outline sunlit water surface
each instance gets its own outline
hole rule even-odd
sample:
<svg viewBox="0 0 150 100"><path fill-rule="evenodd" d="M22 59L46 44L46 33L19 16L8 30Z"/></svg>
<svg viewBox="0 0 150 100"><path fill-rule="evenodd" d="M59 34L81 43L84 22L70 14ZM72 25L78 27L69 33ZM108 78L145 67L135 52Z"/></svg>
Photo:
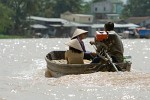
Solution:
<svg viewBox="0 0 150 100"><path fill-rule="evenodd" d="M131 72L118 73L114 72L115 73L107 72L99 72L90 74L72 75L63 76L59 78L45 78L44 74L46 68L45 55L51 51L56 50L66 50L69 48L63 43L68 42L69 38L64 39L56 38L50 39L14 39L0 40L0 100L149 100L150 96L150 40L144 39L127 39L123 40L125 51L124 55L131 55L132 57L131 62L132 60L132 67ZM90 40L93 40L93 38L89 38L84 40L86 47L87 51L94 51L94 49L89 43Z"/></svg>

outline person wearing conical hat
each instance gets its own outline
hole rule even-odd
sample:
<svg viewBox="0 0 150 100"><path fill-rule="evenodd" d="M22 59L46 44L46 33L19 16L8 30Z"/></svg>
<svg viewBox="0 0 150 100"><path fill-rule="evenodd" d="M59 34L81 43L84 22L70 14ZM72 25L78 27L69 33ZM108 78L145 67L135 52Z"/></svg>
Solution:
<svg viewBox="0 0 150 100"><path fill-rule="evenodd" d="M73 39L71 40L65 44L69 46L69 51L68 49L65 53L65 59L67 60L67 64L84 64L83 57L84 59L84 53L82 48L78 40L77 39Z"/></svg>
<svg viewBox="0 0 150 100"><path fill-rule="evenodd" d="M89 32L82 29L77 28L74 32L72 38L70 39L74 39L77 38L78 39L81 46L84 52L86 52L85 45L84 47L84 42L82 40L86 38L88 33Z"/></svg>
<svg viewBox="0 0 150 100"><path fill-rule="evenodd" d="M87 52L85 48L84 42L82 40L86 38L88 33L89 32L82 29L77 28L74 32L73 35L71 39L77 39L79 42L83 50L84 54L84 59L88 59L89 60L93 59L96 55L96 53L91 52Z"/></svg>

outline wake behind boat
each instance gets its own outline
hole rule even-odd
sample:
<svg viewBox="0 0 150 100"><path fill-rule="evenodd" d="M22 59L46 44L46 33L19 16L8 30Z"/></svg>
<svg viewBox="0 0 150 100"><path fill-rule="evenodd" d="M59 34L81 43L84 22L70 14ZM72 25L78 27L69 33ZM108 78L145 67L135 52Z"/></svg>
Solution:
<svg viewBox="0 0 150 100"><path fill-rule="evenodd" d="M67 61L65 59L65 51L53 51L49 53L48 53L45 58L45 59L47 63L47 68L51 74L51 76L55 77L59 77L64 75L77 74L85 74L92 73L100 71L105 72L105 71L110 72L115 72L115 70L113 66L111 64L107 63L106 64L102 63L93 63L91 64L89 60L84 60L84 64L67 64ZM131 62L129 61L125 61L122 63L115 63L115 65L121 67L121 68L123 72L126 71L130 71L131 67Z"/></svg>

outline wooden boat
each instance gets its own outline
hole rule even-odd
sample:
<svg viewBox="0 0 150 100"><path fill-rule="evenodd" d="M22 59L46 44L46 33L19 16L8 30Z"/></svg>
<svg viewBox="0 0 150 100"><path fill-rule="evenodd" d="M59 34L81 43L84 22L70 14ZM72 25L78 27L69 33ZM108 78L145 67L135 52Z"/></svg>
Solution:
<svg viewBox="0 0 150 100"><path fill-rule="evenodd" d="M64 75L75 74L83 74L92 73L100 71L109 71L107 72L113 71L114 73L115 69L109 64L103 64L99 63L93 64L95 63L91 64L90 65L90 61L86 62L87 61L86 59L85 64L67 64L67 62L64 58L65 51L53 51L49 53L48 53L45 58L45 59L47 63L47 68L53 77L59 77ZM131 66L131 62L129 61L125 61L127 62L115 64L116 66L120 66L122 69L122 71L130 71Z"/></svg>

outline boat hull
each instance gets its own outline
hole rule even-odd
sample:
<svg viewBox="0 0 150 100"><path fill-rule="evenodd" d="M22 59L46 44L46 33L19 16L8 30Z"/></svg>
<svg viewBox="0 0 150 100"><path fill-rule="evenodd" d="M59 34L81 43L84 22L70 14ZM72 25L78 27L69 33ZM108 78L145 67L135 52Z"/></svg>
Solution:
<svg viewBox="0 0 150 100"><path fill-rule="evenodd" d="M48 53L45 58L45 59L47 63L47 68L51 74L51 76L55 77L59 77L64 75L77 74L85 74L92 73L100 71L104 72L106 71L111 72L109 71L114 72L115 70L111 65L107 64L99 64L101 63L92 64L88 63L90 64L67 64L64 59L64 57L65 51L53 51L49 53ZM121 66L123 69L123 71L130 71L131 66L131 62L127 62L123 63L116 64L117 66Z"/></svg>

